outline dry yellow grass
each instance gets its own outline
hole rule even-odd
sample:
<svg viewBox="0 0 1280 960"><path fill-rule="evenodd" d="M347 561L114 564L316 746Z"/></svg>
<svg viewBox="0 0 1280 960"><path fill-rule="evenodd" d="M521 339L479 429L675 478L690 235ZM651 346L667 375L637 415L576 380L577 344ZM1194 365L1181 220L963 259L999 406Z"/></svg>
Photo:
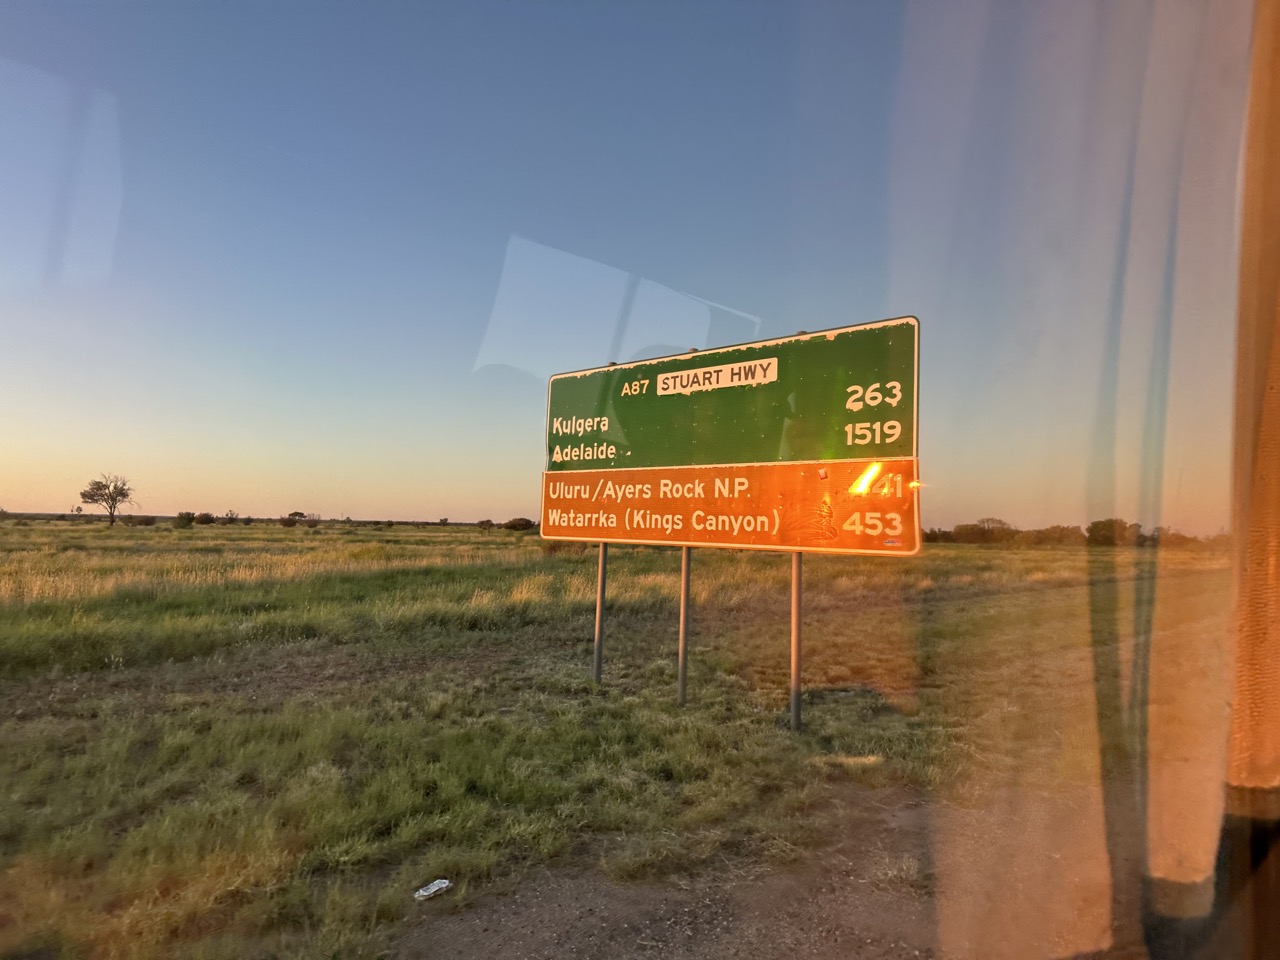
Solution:
<svg viewBox="0 0 1280 960"><path fill-rule="evenodd" d="M107 539L112 532L94 528L87 531L53 525L12 540L0 558L0 605L94 599L125 591L159 594L227 584L301 581L324 575L383 572L388 570L526 564L536 562L537 553L527 547L495 548L489 544L462 543L445 544L439 535L428 541L430 551L408 539L402 544L373 544L343 541L338 533L327 530L312 538L287 531L262 533L254 528L216 527L217 533L149 528L119 534L132 537L127 554L119 548L121 537Z"/></svg>
<svg viewBox="0 0 1280 960"><path fill-rule="evenodd" d="M1093 693L1099 661L1090 609L1100 598L1114 605L1114 649L1129 643L1135 616L1134 582L1149 558L1133 550L933 548L904 562L815 556L805 561L805 735L786 732L789 557L707 550L695 554L690 706L673 706L678 551L641 548L611 551L604 688L592 688L589 650L596 583L593 551L545 552L535 537L450 529L326 530L214 527L184 531L49 524L0 528L0 652L23 715L0 719L0 953L49 948L88 958L291 956L280 944L304 944L299 955L366 956L370 933L403 914L408 891L443 874L466 886L605 837L609 869L620 875L699 864L729 848L793 854L806 807L822 797L829 778L896 779L961 800L1010 783L1054 789L1095 779L1100 744ZM1223 558L1193 551L1161 557L1173 597L1189 597L1179 621L1210 631ZM923 891L931 881L918 862L873 863L875 882Z"/></svg>

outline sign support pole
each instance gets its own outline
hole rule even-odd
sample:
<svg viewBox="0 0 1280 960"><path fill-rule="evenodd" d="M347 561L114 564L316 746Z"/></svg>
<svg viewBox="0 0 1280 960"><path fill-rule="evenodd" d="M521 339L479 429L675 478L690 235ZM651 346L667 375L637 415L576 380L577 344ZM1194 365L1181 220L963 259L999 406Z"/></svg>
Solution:
<svg viewBox="0 0 1280 960"><path fill-rule="evenodd" d="M796 551L792 556L791 602L791 665L790 696L791 730L798 733L801 728L801 614L802 588L801 584L802 564L802 553Z"/></svg>
<svg viewBox="0 0 1280 960"><path fill-rule="evenodd" d="M691 548L685 545L682 549L681 580L678 650L678 703L683 707L686 703L689 605Z"/></svg>
<svg viewBox="0 0 1280 960"><path fill-rule="evenodd" d="M604 636L604 609L606 590L607 562L607 543L601 542L599 546L598 576L594 642L593 671L593 679L596 684L602 683L603 642Z"/></svg>

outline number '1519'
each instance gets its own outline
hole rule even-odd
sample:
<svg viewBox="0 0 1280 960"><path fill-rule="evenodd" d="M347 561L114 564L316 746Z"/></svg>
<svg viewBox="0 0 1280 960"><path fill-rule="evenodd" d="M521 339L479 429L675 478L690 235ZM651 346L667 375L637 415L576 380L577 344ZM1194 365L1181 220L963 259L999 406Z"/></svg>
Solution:
<svg viewBox="0 0 1280 960"><path fill-rule="evenodd" d="M847 445L861 445L885 443L893 443L901 434L901 425L896 419L883 422L846 424L845 428Z"/></svg>

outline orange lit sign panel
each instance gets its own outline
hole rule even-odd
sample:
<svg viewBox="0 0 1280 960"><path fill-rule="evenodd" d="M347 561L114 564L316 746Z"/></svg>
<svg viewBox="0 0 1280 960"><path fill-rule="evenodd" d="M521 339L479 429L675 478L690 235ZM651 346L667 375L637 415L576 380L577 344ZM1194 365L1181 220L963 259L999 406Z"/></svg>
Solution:
<svg viewBox="0 0 1280 960"><path fill-rule="evenodd" d="M836 461L797 463L644 468L632 470L593 470L543 474L542 536L555 539L845 553L909 555L919 551L918 482L915 458L881 461Z"/></svg>

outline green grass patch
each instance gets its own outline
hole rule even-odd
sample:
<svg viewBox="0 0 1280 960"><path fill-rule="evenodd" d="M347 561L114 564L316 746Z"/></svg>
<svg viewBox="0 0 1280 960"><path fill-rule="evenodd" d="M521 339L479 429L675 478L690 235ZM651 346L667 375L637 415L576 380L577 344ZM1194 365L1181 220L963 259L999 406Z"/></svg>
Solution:
<svg viewBox="0 0 1280 960"><path fill-rule="evenodd" d="M45 948L64 957L369 956L414 909L411 891L440 875L452 879L460 903L488 884L550 862L596 862L618 879L700 869L729 859L784 859L821 839L814 813L839 782L895 783L962 800L991 782L1056 784L1088 779L1098 761L1092 613L1107 610L1118 671L1135 622L1134 583L1148 569L1134 551L1112 550L1101 564L1081 550L937 547L907 561L813 557L806 564L805 733L786 729L788 558L721 551L696 552L690 706L674 705L678 551L642 548L612 551L604 687L589 682L595 570L592 552L545 551L535 538L503 532L247 527L101 527L0 524L0 661L6 710L0 726L0 956ZM1190 553L1162 558L1161 583L1211 630L1226 583L1221 557ZM930 881L919 864L885 861L883 883L924 891Z"/></svg>

